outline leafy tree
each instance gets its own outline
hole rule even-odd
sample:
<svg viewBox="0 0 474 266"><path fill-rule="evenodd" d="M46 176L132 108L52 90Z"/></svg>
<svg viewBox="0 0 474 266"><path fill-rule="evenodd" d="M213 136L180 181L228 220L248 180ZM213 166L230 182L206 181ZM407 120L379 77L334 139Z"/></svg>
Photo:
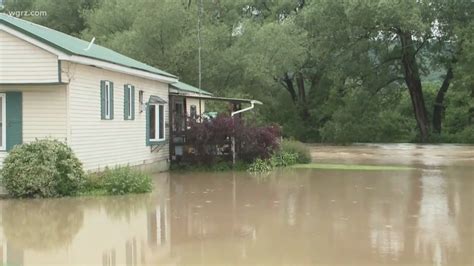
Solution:
<svg viewBox="0 0 474 266"><path fill-rule="evenodd" d="M471 19L474 6L471 1L423 1L417 2L407 1L397 2L371 1L364 10L373 10L369 16L375 19L366 26L371 26L370 31L377 34L377 39L385 42L387 46L392 47L390 55L395 55L395 57L385 57L384 62L395 64L400 63L403 76L412 100L413 109L422 141L427 141L430 133L429 115L427 109L423 92L422 73L437 67L446 68L446 73L438 90L433 109L433 130L437 133L441 133L441 124L444 100L445 95L453 78L453 66L461 52L459 46L464 40L454 33L453 28L462 26Z"/></svg>
<svg viewBox="0 0 474 266"><path fill-rule="evenodd" d="M474 118L474 75L471 70L474 66L474 23L473 19L474 3L470 0L387 1L383 0L203 0L202 29L202 88L224 96L256 98L265 103L253 118L261 122L275 122L282 125L284 135L307 141L351 142L356 141L447 141L468 142ZM96 36L96 42L179 76L182 81L198 85L197 20L200 0L91 0L67 1L68 5L58 5L54 0L8 0L10 8L33 8L48 10L48 18L27 18L68 33L79 34L87 41Z"/></svg>

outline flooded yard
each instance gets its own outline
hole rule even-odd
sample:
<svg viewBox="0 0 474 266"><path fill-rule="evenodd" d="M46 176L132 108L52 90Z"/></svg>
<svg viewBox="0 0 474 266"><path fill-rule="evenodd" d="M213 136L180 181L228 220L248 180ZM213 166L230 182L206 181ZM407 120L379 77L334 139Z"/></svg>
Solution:
<svg viewBox="0 0 474 266"><path fill-rule="evenodd" d="M164 173L155 175L155 190L151 194L114 197L93 197L35 200L0 200L0 261L5 265L134 265L300 265L474 265L474 146L421 146L404 144L400 145L361 145L341 147L312 146L312 155L315 162L343 164L388 165L409 166L413 169L358 171L360 170L284 169L262 176L253 176L245 172L207 173Z"/></svg>

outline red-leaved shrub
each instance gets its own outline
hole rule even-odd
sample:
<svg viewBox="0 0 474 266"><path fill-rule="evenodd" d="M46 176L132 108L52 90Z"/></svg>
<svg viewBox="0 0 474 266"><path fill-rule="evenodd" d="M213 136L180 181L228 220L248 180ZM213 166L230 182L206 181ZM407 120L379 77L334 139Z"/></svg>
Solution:
<svg viewBox="0 0 474 266"><path fill-rule="evenodd" d="M200 122L191 120L188 124L188 129L186 133L186 143L193 148L194 152L186 156L196 162L203 164L210 164L214 162L218 159L230 160L232 158L231 149L231 137L235 135L237 159L247 162L251 162L257 158L265 159L270 157L273 151L278 149L280 134L280 128L277 126L260 127L244 122L241 118L222 115L212 119L207 119Z"/></svg>

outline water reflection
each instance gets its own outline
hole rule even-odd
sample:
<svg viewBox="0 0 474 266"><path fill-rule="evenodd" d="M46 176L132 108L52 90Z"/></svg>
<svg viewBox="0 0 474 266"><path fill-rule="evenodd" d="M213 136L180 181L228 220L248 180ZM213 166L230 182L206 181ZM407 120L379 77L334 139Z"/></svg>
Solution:
<svg viewBox="0 0 474 266"><path fill-rule="evenodd" d="M75 236L82 226L84 217L82 208L77 203L77 201L69 199L57 200L50 199L46 200L14 200L2 202L2 227L4 235L11 245L22 248L36 251L60 249L71 244Z"/></svg>
<svg viewBox="0 0 474 266"><path fill-rule="evenodd" d="M473 219L474 183L473 166L429 166L407 171L354 171L328 171L304 169L276 171L263 178L256 178L244 173L225 173L161 174L156 176L156 188L153 194L98 198L78 198L47 200L1 200L0 261L5 265L128 265L247 264L279 265L283 264L368 265L394 264L407 265L473 265L474 236Z"/></svg>
<svg viewBox="0 0 474 266"><path fill-rule="evenodd" d="M434 265L444 265L448 263L448 259L451 255L460 251L460 233L456 221L459 216L459 185L455 182L448 182L449 180L443 177L441 170L426 170L421 178L422 186L422 194L419 215L417 223L417 232L415 236L415 248L416 252L427 257L431 257Z"/></svg>
<svg viewBox="0 0 474 266"><path fill-rule="evenodd" d="M71 264L86 265L125 265L129 266L138 265L144 265L153 260L158 253L169 255L169 245L166 245L169 235L167 214L169 203L169 175L162 175L156 178L156 189L154 193L150 194L113 197L93 197L38 200L7 200L1 201L1 212L0 259L1 265L67 265Z"/></svg>

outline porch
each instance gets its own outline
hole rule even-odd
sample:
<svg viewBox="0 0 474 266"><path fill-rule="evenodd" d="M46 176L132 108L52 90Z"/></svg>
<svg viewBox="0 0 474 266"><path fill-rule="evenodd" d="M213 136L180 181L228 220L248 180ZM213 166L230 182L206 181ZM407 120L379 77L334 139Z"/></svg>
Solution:
<svg viewBox="0 0 474 266"><path fill-rule="evenodd" d="M188 131L193 123L199 123L215 119L218 115L225 114L236 117L241 117L242 113L239 112L244 104L249 104L253 109L253 104L258 101L246 99L219 97L215 97L207 95L174 94L170 94L169 101L169 105L170 114L169 118L170 130L170 158L171 162L176 162L189 161L196 153L191 142L187 137ZM213 140L211 144L220 156L227 158L232 158L232 142L230 136L222 140ZM206 110L206 106L211 102L218 102L223 103L227 107L219 112L211 112Z"/></svg>

